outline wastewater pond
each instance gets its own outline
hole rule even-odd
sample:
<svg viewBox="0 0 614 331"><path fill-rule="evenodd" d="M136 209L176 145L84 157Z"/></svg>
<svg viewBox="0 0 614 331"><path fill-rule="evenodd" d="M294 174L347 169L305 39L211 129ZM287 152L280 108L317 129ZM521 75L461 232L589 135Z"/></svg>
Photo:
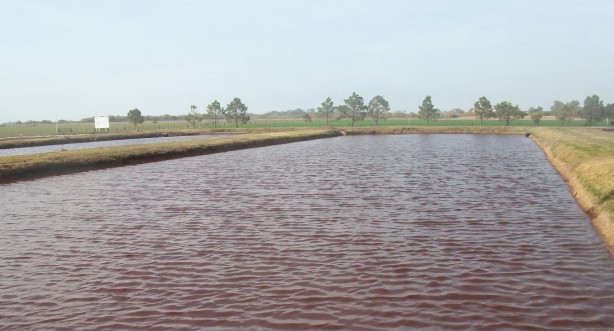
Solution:
<svg viewBox="0 0 614 331"><path fill-rule="evenodd" d="M526 137L481 135L408 135L339 137L109 169L0 185L0 330L96 329L181 330L226 329L331 330L448 329L597 329L614 327L614 261L564 183L536 145Z"/></svg>

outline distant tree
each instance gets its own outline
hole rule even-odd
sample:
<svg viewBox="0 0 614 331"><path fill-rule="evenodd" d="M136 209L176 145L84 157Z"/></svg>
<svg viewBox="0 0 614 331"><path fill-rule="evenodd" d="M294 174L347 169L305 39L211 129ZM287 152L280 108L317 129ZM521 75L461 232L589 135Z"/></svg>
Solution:
<svg viewBox="0 0 614 331"><path fill-rule="evenodd" d="M604 108L603 103L597 95L593 95L586 98L584 102L584 107L580 111L580 116L586 120L586 124L590 126L604 118Z"/></svg>
<svg viewBox="0 0 614 331"><path fill-rule="evenodd" d="M199 114L197 110L197 106L193 105L191 105L189 114L184 117L186 121L188 121L195 129L196 123L196 121L201 121L202 119L201 115Z"/></svg>
<svg viewBox="0 0 614 331"><path fill-rule="evenodd" d="M364 103L364 99L360 96L354 92L349 98L344 100L345 104L345 107L340 107L341 115L351 119L351 126L354 126L355 121L363 120L365 116L366 108L367 108Z"/></svg>
<svg viewBox="0 0 614 331"><path fill-rule="evenodd" d="M488 119L494 117L493 107L492 107L491 103L486 97L482 96L479 100L474 103L473 112L474 113L476 118L480 119L480 126L482 126L483 122L484 119Z"/></svg>
<svg viewBox="0 0 614 331"><path fill-rule="evenodd" d="M303 120L306 122L311 122L312 120L311 116L307 113L306 112L303 116Z"/></svg>
<svg viewBox="0 0 614 331"><path fill-rule="evenodd" d="M448 111L442 112L441 113L441 118L458 118L464 115L465 113L466 112L462 109L458 108L454 108Z"/></svg>
<svg viewBox="0 0 614 331"><path fill-rule="evenodd" d="M612 104L607 104L604 108L604 114L607 120L609 125L611 123L611 119L614 118L614 103L610 103Z"/></svg>
<svg viewBox="0 0 614 331"><path fill-rule="evenodd" d="M110 115L109 117L109 121L112 122L124 122L129 121L128 116L114 115ZM144 121L144 118L143 119Z"/></svg>
<svg viewBox="0 0 614 331"><path fill-rule="evenodd" d="M349 118L351 117L350 112L350 110L348 106L344 104L343 104L336 107L335 106L335 111L337 114L337 118L336 116L335 120L339 120L343 118Z"/></svg>
<svg viewBox="0 0 614 331"><path fill-rule="evenodd" d="M405 118L409 116L405 113L406 112L399 110L395 110L391 115L392 118Z"/></svg>
<svg viewBox="0 0 614 331"><path fill-rule="evenodd" d="M530 115L537 112L543 113L543 108L540 106L536 107L530 107L527 112Z"/></svg>
<svg viewBox="0 0 614 331"><path fill-rule="evenodd" d="M215 100L212 103L207 106L207 113L209 117L213 122L214 129L215 128L217 127L217 120L219 115L222 111L221 105L220 105L219 101Z"/></svg>
<svg viewBox="0 0 614 331"><path fill-rule="evenodd" d="M565 125L565 122L568 122L574 119L574 118L578 113L580 109L579 105L579 101L575 100L565 103L557 100L550 108L551 112L556 118L562 122L562 125Z"/></svg>
<svg viewBox="0 0 614 331"><path fill-rule="evenodd" d="M436 120L439 118L440 114L440 110L435 108L434 107L431 100L431 96L427 95L423 101L421 106L419 106L419 110L418 115L420 119L425 120L427 121L427 125L430 120Z"/></svg>
<svg viewBox="0 0 614 331"><path fill-rule="evenodd" d="M301 117L305 114L305 110L304 110L300 108L297 108L293 110L288 110L287 113L288 115L296 117Z"/></svg>
<svg viewBox="0 0 614 331"><path fill-rule="evenodd" d="M133 124L135 128L135 132L137 129L138 124L142 124L144 121L144 119L142 115L140 110L138 108L134 108L127 113L127 118L128 122Z"/></svg>
<svg viewBox="0 0 614 331"><path fill-rule="evenodd" d="M509 123L513 120L524 118L526 114L525 112L521 111L519 107L512 105L510 102L504 101L495 105L495 115L498 119L506 122L506 126L509 126Z"/></svg>
<svg viewBox="0 0 614 331"><path fill-rule="evenodd" d="M326 124L328 127L329 123L329 116L333 113L335 109L334 104L330 97L328 97L325 101L321 103L321 106L317 108L317 112L320 114L325 114L326 118Z"/></svg>
<svg viewBox="0 0 614 331"><path fill-rule="evenodd" d="M536 126L539 126L541 120L543 116L543 113L540 111L536 111L532 112L530 116L531 116L531 120L533 121Z"/></svg>
<svg viewBox="0 0 614 331"><path fill-rule="evenodd" d="M387 100L383 97L379 95L377 95L370 100L368 107L368 113L370 117L376 121L376 126L379 126L379 119L385 119L387 114L390 110L389 104Z"/></svg>
<svg viewBox="0 0 614 331"><path fill-rule="evenodd" d="M226 108L221 110L227 121L235 122L235 127L238 128L239 123L246 124L250 120L250 116L246 114L248 107L241 102L241 99L235 97L227 106Z"/></svg>

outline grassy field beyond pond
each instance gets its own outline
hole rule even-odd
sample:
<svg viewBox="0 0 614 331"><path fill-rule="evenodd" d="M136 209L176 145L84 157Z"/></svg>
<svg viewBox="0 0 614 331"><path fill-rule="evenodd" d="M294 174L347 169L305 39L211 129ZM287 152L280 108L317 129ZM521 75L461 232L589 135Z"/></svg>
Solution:
<svg viewBox="0 0 614 331"><path fill-rule="evenodd" d="M423 120L404 118L391 118L379 122L379 126L384 127L393 126L432 127L445 127L449 126L460 127L480 127L480 121L473 118L443 119L427 122ZM327 126L326 120L322 118L315 118L309 122L296 118L277 118L273 119L255 118L246 124L242 124L239 129L272 128L317 128ZM211 121L207 120L200 122L196 122L194 127L186 121L174 121L146 122L139 126L139 132L170 132L184 130L205 130L214 129ZM56 135L56 124L21 124L19 125L0 125L0 137L41 136ZM59 124L58 128L60 135L87 134L95 134L94 123L70 122ZM110 133L130 133L135 131L134 126L126 122L110 122ZM536 125L529 119L522 119L510 122L510 127L532 127ZM506 127L505 122L494 119L483 120L483 127ZM350 121L346 119L329 120L329 126L338 127L350 127ZM540 126L549 127L563 125L559 120L548 119L540 121ZM234 124L222 120L218 122L217 129L228 130L234 130ZM355 127L368 127L375 126L375 121L367 119L355 122ZM577 119L566 123L564 126L585 126L585 120ZM603 121L594 124L598 126L605 126L607 122Z"/></svg>

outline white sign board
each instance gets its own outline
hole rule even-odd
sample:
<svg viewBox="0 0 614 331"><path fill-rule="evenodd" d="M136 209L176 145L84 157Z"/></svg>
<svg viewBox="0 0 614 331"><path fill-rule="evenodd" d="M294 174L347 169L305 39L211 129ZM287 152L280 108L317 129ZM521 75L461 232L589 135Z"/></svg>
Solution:
<svg viewBox="0 0 614 331"><path fill-rule="evenodd" d="M95 129L109 129L109 120L108 116L99 116L95 117Z"/></svg>

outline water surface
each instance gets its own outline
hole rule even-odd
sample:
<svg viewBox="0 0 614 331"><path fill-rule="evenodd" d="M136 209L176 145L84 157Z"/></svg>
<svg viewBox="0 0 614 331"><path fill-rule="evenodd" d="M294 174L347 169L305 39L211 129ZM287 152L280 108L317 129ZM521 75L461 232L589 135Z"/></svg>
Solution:
<svg viewBox="0 0 614 331"><path fill-rule="evenodd" d="M614 327L614 263L583 213L576 205L565 184L530 139L512 136L431 135L339 137L62 176L0 186L0 275L0 329L17 330L61 328L136 329L417 329L569 329Z"/></svg>

